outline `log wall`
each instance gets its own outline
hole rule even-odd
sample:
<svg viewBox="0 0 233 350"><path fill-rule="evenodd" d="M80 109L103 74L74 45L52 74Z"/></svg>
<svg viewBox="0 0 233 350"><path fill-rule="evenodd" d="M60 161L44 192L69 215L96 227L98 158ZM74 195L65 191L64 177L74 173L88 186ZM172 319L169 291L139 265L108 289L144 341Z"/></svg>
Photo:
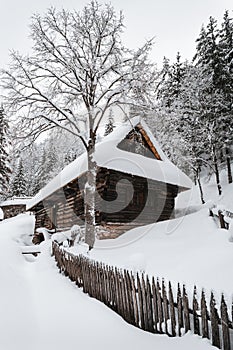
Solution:
<svg viewBox="0 0 233 350"><path fill-rule="evenodd" d="M125 225L133 222L139 224L147 224L163 220L169 219L174 208L174 199L178 192L178 186L168 184L161 182L149 180L144 178L104 168L99 168L97 175L96 208L96 224L103 226L113 224L120 224ZM84 187L86 179L85 174L78 179L71 182L63 188L59 189L42 202L39 203L32 209L36 216L36 228L40 227L55 228L59 231L69 229L72 225L77 224L81 225L84 224Z"/></svg>

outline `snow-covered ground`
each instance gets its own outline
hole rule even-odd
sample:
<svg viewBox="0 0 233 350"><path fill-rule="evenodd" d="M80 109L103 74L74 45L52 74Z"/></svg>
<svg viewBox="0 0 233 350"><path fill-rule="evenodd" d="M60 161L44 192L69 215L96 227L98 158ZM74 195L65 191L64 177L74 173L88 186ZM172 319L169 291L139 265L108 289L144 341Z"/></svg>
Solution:
<svg viewBox="0 0 233 350"><path fill-rule="evenodd" d="M33 226L33 216L21 215L15 218L0 223L0 277L1 283L0 296L0 349L5 350L53 350L76 349L95 350L110 349L114 350L131 348L138 350L143 348L148 350L157 349L169 350L196 349L201 350L212 348L208 341L190 333L181 338L170 338L164 335L154 335L140 330L129 325L116 314L99 302L87 296L66 278L60 275L53 259L50 255L49 242L44 242L41 246L42 253L36 258L25 258L21 253L21 245L29 242L27 238L32 232ZM100 251L96 249L99 255L108 259L107 249Z"/></svg>
<svg viewBox="0 0 233 350"><path fill-rule="evenodd" d="M205 349L212 348L209 342L189 333L181 338L169 338L165 336L149 334L129 325L116 314L99 302L87 296L66 278L60 274L50 253L50 240L40 245L41 254L37 257L22 254L22 247L26 251L25 245L30 245L34 222L33 216L20 215L17 217L0 222L0 279L1 283L0 296L0 349L7 350L42 350L58 350L83 348L89 350L129 348L140 349L190 349ZM115 240L97 241L95 247L91 252L90 257L110 264L135 270L145 270L150 276L163 277L173 283L182 282L186 284L188 291L192 292L194 283L198 286L199 293L204 286L207 293L213 290L218 301L223 290L229 302L233 291L232 271L233 261L233 244L229 240L230 232L219 228L218 223L208 215L211 202L220 205L224 208L233 211L232 199L233 185L224 184L221 199L217 194L216 188L211 178L210 184L204 186L204 194L208 205L201 206L197 187L178 196L176 207L176 219L142 227L132 230ZM77 246L70 250L77 252Z"/></svg>

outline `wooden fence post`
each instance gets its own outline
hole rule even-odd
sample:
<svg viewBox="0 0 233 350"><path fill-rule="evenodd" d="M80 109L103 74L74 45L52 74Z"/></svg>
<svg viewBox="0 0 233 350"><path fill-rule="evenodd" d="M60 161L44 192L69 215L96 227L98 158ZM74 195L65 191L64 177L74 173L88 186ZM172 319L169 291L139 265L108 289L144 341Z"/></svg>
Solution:
<svg viewBox="0 0 233 350"><path fill-rule="evenodd" d="M199 307L196 295L196 286L194 286L193 299L193 320L194 334L200 335L200 329L199 318L197 312L199 309Z"/></svg>
<svg viewBox="0 0 233 350"><path fill-rule="evenodd" d="M143 305L142 292L140 279L138 273L137 275L137 285L138 295L139 309L140 321L140 325L141 329L145 330L145 322L144 318Z"/></svg>
<svg viewBox="0 0 233 350"><path fill-rule="evenodd" d="M219 210L218 213L220 223L220 227L224 229L226 229L225 221L224 220L224 216L221 210Z"/></svg>
<svg viewBox="0 0 233 350"><path fill-rule="evenodd" d="M150 283L149 278L147 275L146 284L146 289L147 301L148 319L148 327L150 332L154 333L154 325L153 314L152 297L151 287Z"/></svg>
<svg viewBox="0 0 233 350"><path fill-rule="evenodd" d="M129 320L130 324L135 325L134 310L134 303L132 291L132 283L130 277L130 275L128 271L126 271L126 276L125 274L126 282L127 292L128 296L129 310Z"/></svg>
<svg viewBox="0 0 233 350"><path fill-rule="evenodd" d="M159 332L158 331L158 320L159 322L158 315L158 304L157 295L157 291L155 283L155 280L153 276L152 281L152 287L153 303L153 307L154 323L155 333Z"/></svg>
<svg viewBox="0 0 233 350"><path fill-rule="evenodd" d="M190 320L189 307L189 303L188 298L185 287L183 284L183 303L184 317L184 321L185 333L186 333L191 329L190 324Z"/></svg>
<svg viewBox="0 0 233 350"><path fill-rule="evenodd" d="M204 338L208 338L209 340L209 335L208 318L208 313L206 303L205 297L204 290L202 290L201 299L201 315L202 333L202 337Z"/></svg>
<svg viewBox="0 0 233 350"><path fill-rule="evenodd" d="M183 310L182 299L180 287L179 283L178 282L177 293L177 300L178 316L178 335L181 336L181 330L184 326L183 314Z"/></svg>
<svg viewBox="0 0 233 350"><path fill-rule="evenodd" d="M176 335L176 319L175 314L174 301L172 289L170 280L169 283L169 303L170 309L171 325L171 333L173 334L171 334L174 338Z"/></svg>
<svg viewBox="0 0 233 350"><path fill-rule="evenodd" d="M163 306L164 315L165 329L165 333L168 334L169 334L168 329L168 323L169 315L168 302L166 289L164 279L162 281L162 290Z"/></svg>
<svg viewBox="0 0 233 350"><path fill-rule="evenodd" d="M142 274L141 278L141 282L142 298L142 304L144 317L145 329L147 332L149 329L148 315L147 310L147 300L146 289L144 275Z"/></svg>
<svg viewBox="0 0 233 350"><path fill-rule="evenodd" d="M211 321L212 337L212 345L217 347L220 348L220 344L219 325L219 318L213 293L211 293L210 306L210 317Z"/></svg>
<svg viewBox="0 0 233 350"><path fill-rule="evenodd" d="M229 329L229 318L227 308L227 306L224 299L224 295L222 293L221 306L221 321L222 327L223 345L223 349L226 350L231 350L230 338Z"/></svg>
<svg viewBox="0 0 233 350"><path fill-rule="evenodd" d="M159 329L160 333L163 333L162 324L164 320L163 310L162 299L160 291L161 289L159 281L159 279L157 279L157 288L156 286L157 296L158 312Z"/></svg>
<svg viewBox="0 0 233 350"><path fill-rule="evenodd" d="M139 323L139 319L138 302L136 290L135 281L134 277L131 272L130 278L131 282L132 290L133 304L134 316L135 324L138 328L140 326Z"/></svg>

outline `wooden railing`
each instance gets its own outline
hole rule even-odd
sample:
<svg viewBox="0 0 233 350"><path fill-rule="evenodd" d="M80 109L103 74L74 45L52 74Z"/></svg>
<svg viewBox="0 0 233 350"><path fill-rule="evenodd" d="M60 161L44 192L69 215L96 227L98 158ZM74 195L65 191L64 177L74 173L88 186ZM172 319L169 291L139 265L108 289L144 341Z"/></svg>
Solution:
<svg viewBox="0 0 233 350"><path fill-rule="evenodd" d="M63 273L67 276L80 287L82 287L84 292L99 300L123 317L125 321L143 330L153 333L167 334L172 337L179 336L191 330L195 334L210 339L213 345L221 349L230 350L231 346L230 336L233 335L232 326L228 313L228 308L223 294L221 300L220 310L217 309L215 299L212 292L210 296L209 308L207 305L205 293L203 289L199 298L197 295L197 288L194 287L193 295L190 303L190 298L186 291L185 285L178 284L177 288L172 287L171 282L165 283L164 279L160 280L143 274L134 274L130 271L118 269L89 259L83 256L76 256L59 247L57 243L52 242L52 252L54 256L61 273Z"/></svg>

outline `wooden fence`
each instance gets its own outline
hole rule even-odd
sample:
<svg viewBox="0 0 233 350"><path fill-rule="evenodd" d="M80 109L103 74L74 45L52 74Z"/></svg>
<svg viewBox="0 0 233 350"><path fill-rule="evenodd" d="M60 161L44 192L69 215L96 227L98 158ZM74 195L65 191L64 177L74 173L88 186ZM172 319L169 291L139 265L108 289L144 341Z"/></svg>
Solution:
<svg viewBox="0 0 233 350"><path fill-rule="evenodd" d="M209 210L209 212L210 216L218 218L219 222L220 228L227 229L228 231L229 227L229 223L233 218L233 213L229 211L225 210L218 209L215 207L214 207Z"/></svg>
<svg viewBox="0 0 233 350"><path fill-rule="evenodd" d="M211 292L209 306L208 308L206 300L207 300L203 289L199 298L197 295L197 290L194 286L193 296L191 301L187 294L185 286L178 284L177 289L172 287L170 281L168 284L153 277L152 279L142 273L135 276L132 272L111 267L102 263L93 261L83 256L76 256L59 247L57 243L53 242L52 247L52 251L60 271L67 276L87 293L105 304L120 315L129 323L143 330L154 333L166 334L171 337L180 336L190 330L195 334L210 339L213 345L221 349L230 350L233 339L232 322L230 321L228 308L223 294L221 300L220 311L218 311L213 293ZM231 317L233 314L233 306L231 306Z"/></svg>

